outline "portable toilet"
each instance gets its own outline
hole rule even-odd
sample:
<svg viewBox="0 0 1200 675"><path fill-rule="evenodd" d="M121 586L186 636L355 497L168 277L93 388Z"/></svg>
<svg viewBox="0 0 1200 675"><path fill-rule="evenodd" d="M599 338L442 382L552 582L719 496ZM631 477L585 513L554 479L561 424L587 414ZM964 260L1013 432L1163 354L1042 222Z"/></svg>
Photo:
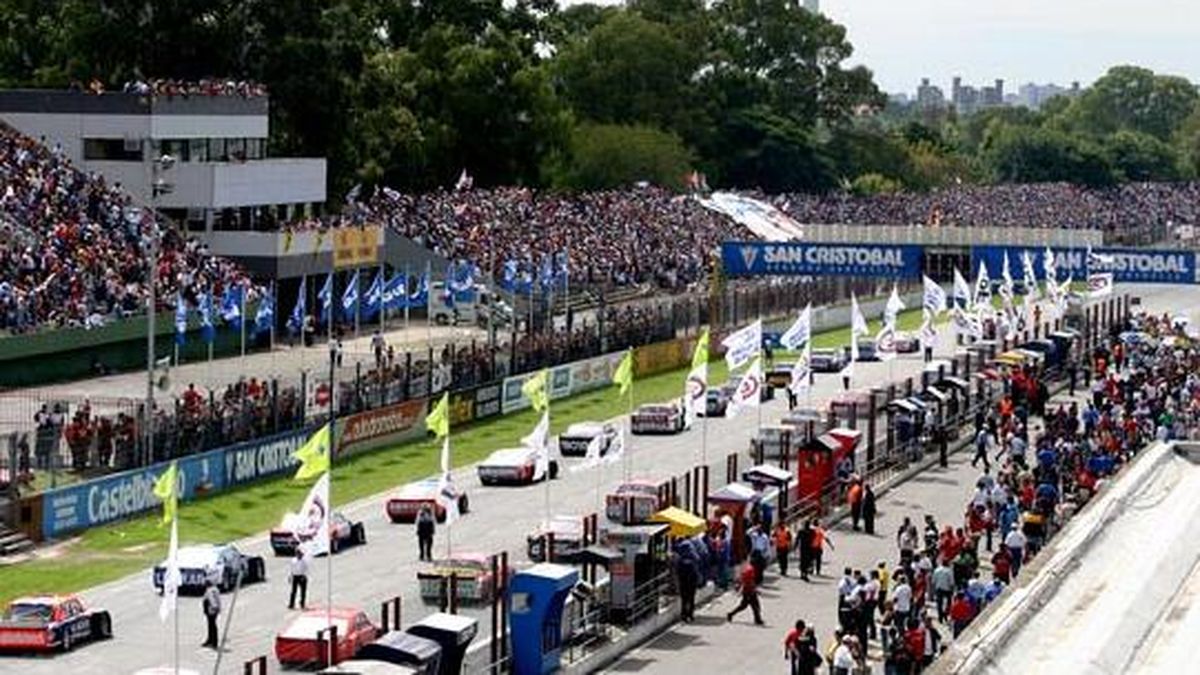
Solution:
<svg viewBox="0 0 1200 675"><path fill-rule="evenodd" d="M572 567L551 563L541 563L515 574L510 582L509 609L511 622L512 672L516 675L542 675L556 671L560 665L562 646L562 614L566 600L579 578L579 572Z"/></svg>

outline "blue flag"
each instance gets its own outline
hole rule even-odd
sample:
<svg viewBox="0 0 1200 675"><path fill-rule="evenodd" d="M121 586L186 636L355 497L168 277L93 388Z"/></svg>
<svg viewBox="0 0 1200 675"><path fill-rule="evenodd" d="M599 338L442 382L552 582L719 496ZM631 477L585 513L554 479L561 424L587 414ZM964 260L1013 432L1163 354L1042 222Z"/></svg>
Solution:
<svg viewBox="0 0 1200 675"><path fill-rule="evenodd" d="M454 307L455 294L454 289L454 278L456 274L455 265L452 261L448 265L445 278L445 283L442 295L444 304L450 308Z"/></svg>
<svg viewBox="0 0 1200 675"><path fill-rule="evenodd" d="M427 306L429 297L429 276L428 273L422 275L416 289L409 298L407 306L417 308Z"/></svg>
<svg viewBox="0 0 1200 675"><path fill-rule="evenodd" d="M343 319L346 321L353 321L358 310L359 298L359 287L360 273L356 270L348 284L343 294L341 301Z"/></svg>
<svg viewBox="0 0 1200 675"><path fill-rule="evenodd" d="M363 307L363 314L364 318L371 319L377 316L383 307L383 291L384 289L383 272L379 271L370 286L366 292Z"/></svg>
<svg viewBox="0 0 1200 675"><path fill-rule="evenodd" d="M408 302L407 277L402 273L397 273L388 281L384 289L382 299L383 305L385 309L390 310L402 309L406 307Z"/></svg>
<svg viewBox="0 0 1200 675"><path fill-rule="evenodd" d="M215 328L212 321L212 291L200 295L199 312L202 336L204 341L209 344L213 343L215 339Z"/></svg>
<svg viewBox="0 0 1200 675"><path fill-rule="evenodd" d="M320 322L327 323L330 319L330 312L332 300L333 282L333 274L329 273L323 288L319 291L318 296L320 307Z"/></svg>
<svg viewBox="0 0 1200 675"><path fill-rule="evenodd" d="M554 280L554 272L552 256L547 255L543 256L539 272L539 283L543 291L553 286Z"/></svg>
<svg viewBox="0 0 1200 675"><path fill-rule="evenodd" d="M239 285L231 285L226 288L222 296L220 308L222 320L236 330L240 330L242 319L242 296L244 289Z"/></svg>
<svg viewBox="0 0 1200 675"><path fill-rule="evenodd" d="M185 344L187 328L187 305L181 293L177 293L177 302L175 314L175 340L177 345L182 346Z"/></svg>
<svg viewBox="0 0 1200 675"><path fill-rule="evenodd" d="M507 260L503 266L501 285L502 288L510 292L515 291L517 285L518 273L518 263L514 260Z"/></svg>
<svg viewBox="0 0 1200 675"><path fill-rule="evenodd" d="M294 333L299 333L303 328L306 311L306 277L302 277L296 303L288 320L287 326L290 331Z"/></svg>
<svg viewBox="0 0 1200 675"><path fill-rule="evenodd" d="M263 333L268 332L273 328L275 317L274 298L272 292L265 292L259 303L255 319L255 325L256 333Z"/></svg>

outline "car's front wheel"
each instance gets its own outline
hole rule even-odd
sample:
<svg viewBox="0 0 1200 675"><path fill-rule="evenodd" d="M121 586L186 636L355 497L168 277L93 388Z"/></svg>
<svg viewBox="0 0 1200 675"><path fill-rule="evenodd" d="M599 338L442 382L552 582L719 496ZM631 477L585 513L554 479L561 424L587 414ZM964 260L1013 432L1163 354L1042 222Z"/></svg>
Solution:
<svg viewBox="0 0 1200 675"><path fill-rule="evenodd" d="M357 523L352 526L351 537L355 544L360 545L366 544L366 540L365 527L363 523Z"/></svg>
<svg viewBox="0 0 1200 675"><path fill-rule="evenodd" d="M91 620L91 635L94 640L103 640L110 639L112 635L111 617L106 613L100 613L93 616Z"/></svg>
<svg viewBox="0 0 1200 675"><path fill-rule="evenodd" d="M549 480L556 480L559 474L559 463L555 460L549 461Z"/></svg>
<svg viewBox="0 0 1200 675"><path fill-rule="evenodd" d="M460 515L468 513L469 509L469 501L467 495L463 494L458 499L458 508Z"/></svg>

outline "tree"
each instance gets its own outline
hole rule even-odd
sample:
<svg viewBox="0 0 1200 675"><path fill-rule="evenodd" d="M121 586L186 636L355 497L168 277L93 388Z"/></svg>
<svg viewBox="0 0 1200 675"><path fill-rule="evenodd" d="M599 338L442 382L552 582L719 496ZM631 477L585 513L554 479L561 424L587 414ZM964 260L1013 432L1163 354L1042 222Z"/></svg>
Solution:
<svg viewBox="0 0 1200 675"><path fill-rule="evenodd" d="M572 134L568 154L557 156L551 160L546 172L556 187L579 190L594 190L627 187L641 181L677 189L682 186L685 175L690 171L692 158L690 153L677 136L651 127L640 125L613 125L585 123L578 126Z"/></svg>
<svg viewBox="0 0 1200 675"><path fill-rule="evenodd" d="M1104 140L1104 147L1110 162L1123 180L1144 182L1149 181L1173 181L1181 178L1180 158L1170 145L1148 134L1122 129Z"/></svg>
<svg viewBox="0 0 1200 675"><path fill-rule="evenodd" d="M1189 115L1200 100L1195 85L1180 77L1158 75L1147 69L1130 66L1119 66L1111 69L1078 98L1067 112L1067 116L1079 131L1095 135L1109 134L1123 129L1147 134L1161 140L1167 140Z"/></svg>
<svg viewBox="0 0 1200 675"><path fill-rule="evenodd" d="M824 191L835 185L832 161L816 141L812 132L789 117L776 114L764 105L732 111L715 133L721 144L721 151L709 156L717 177L722 182L738 188L765 190L769 192L808 191Z"/></svg>
<svg viewBox="0 0 1200 675"><path fill-rule="evenodd" d="M857 177L850 183L850 192L859 196L871 196L900 193L904 187L900 182L876 173L867 173Z"/></svg>
<svg viewBox="0 0 1200 675"><path fill-rule="evenodd" d="M1102 149L1087 139L1058 130L1001 125L996 128L984 150L985 161L1000 181L1027 183L1065 181L1092 186L1102 186L1114 183L1118 176Z"/></svg>

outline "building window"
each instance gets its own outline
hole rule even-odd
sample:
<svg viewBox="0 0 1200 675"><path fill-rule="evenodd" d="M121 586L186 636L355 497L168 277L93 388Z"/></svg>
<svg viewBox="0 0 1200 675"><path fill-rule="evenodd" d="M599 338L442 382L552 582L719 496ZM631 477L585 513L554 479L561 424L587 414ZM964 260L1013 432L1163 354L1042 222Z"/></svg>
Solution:
<svg viewBox="0 0 1200 675"><path fill-rule="evenodd" d="M84 160L93 161L127 161L138 162L142 161L142 142L137 139L83 139Z"/></svg>
<svg viewBox="0 0 1200 675"><path fill-rule="evenodd" d="M184 139L165 139L160 142L159 146L161 153L173 156L178 161L190 161L189 142Z"/></svg>
<svg viewBox="0 0 1200 675"><path fill-rule="evenodd" d="M217 162L228 161L226 154L226 139L222 138L212 138L208 140L208 161Z"/></svg>
<svg viewBox="0 0 1200 675"><path fill-rule="evenodd" d="M240 162L247 160L246 149L246 143L245 139L237 138L235 139L228 139L227 146L228 161Z"/></svg>
<svg viewBox="0 0 1200 675"><path fill-rule="evenodd" d="M190 161L195 162L204 162L208 161L208 143L207 139L189 139L189 153Z"/></svg>

